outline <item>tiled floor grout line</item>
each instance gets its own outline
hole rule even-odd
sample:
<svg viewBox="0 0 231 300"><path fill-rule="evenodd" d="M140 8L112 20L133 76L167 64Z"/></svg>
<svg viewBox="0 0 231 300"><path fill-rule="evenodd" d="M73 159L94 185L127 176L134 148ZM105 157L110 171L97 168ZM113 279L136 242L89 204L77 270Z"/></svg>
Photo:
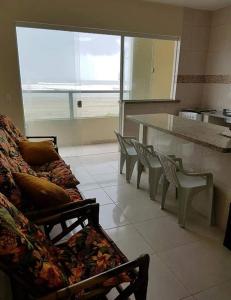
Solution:
<svg viewBox="0 0 231 300"><path fill-rule="evenodd" d="M168 218L168 216L160 216L152 218L139 222L134 222L129 219L126 214L127 213L123 213L129 221L131 221L131 223L121 226L119 226L115 227L110 229L112 229L120 227L124 227L128 225L132 225L134 230L138 233L138 234L152 250L153 251L152 255L156 255L164 265L169 272L174 276L177 281L178 282L182 285L189 294L189 296L192 296L191 292L189 290L178 277L172 269L168 267L168 266L161 258L158 254L161 253L158 251L157 253L152 247L152 246L147 239L143 236L141 232L139 232L135 226L133 225L142 223L158 218ZM189 243L182 244L178 246L171 248L171 250L188 244L197 243L195 242L187 242ZM112 198L111 199L116 206L121 209ZM105 192L107 193L106 190ZM108 195L110 198L109 194ZM170 250L165 250L168 251ZM164 250L163 252L165 252Z"/></svg>
<svg viewBox="0 0 231 300"><path fill-rule="evenodd" d="M160 253L162 253L174 250L177 248L183 247L184 246L193 244L198 242L190 242L172 248L167 250L163 250L162 252L159 251L154 254L160 259L160 260L168 270L179 283L184 287L187 292L189 292L189 296L182 298L178 299L180 300L183 299L187 299L188 297L193 296L193 294L190 290L189 287L186 286L178 276L178 274L170 267L168 265L165 261L161 258Z"/></svg>
<svg viewBox="0 0 231 300"><path fill-rule="evenodd" d="M110 154L119 154L119 152L117 151L108 151L110 152L100 153L94 153L88 154L72 155L62 155L60 156L64 159L76 157L79 158L83 157L85 158L91 156L100 156ZM59 151L62 152L62 151L63 150Z"/></svg>
<svg viewBox="0 0 231 300"><path fill-rule="evenodd" d="M231 281L231 277L230 279L226 280L223 281L218 284L213 285L203 290L201 290L198 292L192 294L193 298L194 297L202 293L203 292L205 292L211 290L213 288L219 287L220 286L226 283L229 283Z"/></svg>

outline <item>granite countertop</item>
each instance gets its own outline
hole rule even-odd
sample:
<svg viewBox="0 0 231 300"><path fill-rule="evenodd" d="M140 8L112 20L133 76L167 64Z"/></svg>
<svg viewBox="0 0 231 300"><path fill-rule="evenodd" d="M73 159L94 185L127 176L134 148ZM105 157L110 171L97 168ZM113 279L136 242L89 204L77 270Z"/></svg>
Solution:
<svg viewBox="0 0 231 300"><path fill-rule="evenodd" d="M231 138L221 135L221 133L229 131L227 127L215 125L216 124L207 123L186 119L174 115L159 113L161 114L130 115L126 118L136 123L144 125L176 136L190 141L220 152L227 153L231 153Z"/></svg>

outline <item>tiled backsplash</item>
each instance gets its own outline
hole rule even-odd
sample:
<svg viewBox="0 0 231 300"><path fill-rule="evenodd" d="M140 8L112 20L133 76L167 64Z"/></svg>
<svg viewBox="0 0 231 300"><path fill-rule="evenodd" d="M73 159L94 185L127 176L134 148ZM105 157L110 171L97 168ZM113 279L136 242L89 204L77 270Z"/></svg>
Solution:
<svg viewBox="0 0 231 300"><path fill-rule="evenodd" d="M185 94L181 92L179 96L178 91L182 90L182 86L192 85L194 90L194 95L198 95L198 99L192 99L192 106L200 106L214 108L220 110L231 107L231 19L231 6L212 12L201 11L189 9L185 9L180 59L179 66L177 92L177 98L183 100L190 96L187 92L187 88L185 88Z"/></svg>

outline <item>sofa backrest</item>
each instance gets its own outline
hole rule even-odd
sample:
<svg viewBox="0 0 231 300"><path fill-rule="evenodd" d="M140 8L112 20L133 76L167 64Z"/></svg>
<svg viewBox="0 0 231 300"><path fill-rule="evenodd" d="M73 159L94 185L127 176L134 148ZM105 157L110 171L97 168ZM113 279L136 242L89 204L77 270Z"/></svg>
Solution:
<svg viewBox="0 0 231 300"><path fill-rule="evenodd" d="M1 128L7 131L10 136L11 136L13 140L16 144L20 141L23 140L27 139L26 138L18 128L17 128L9 117L5 115L1 115L0 113L0 128Z"/></svg>
<svg viewBox="0 0 231 300"><path fill-rule="evenodd" d="M20 135L17 130L12 131L8 128L14 128L10 121L6 122L3 122L3 118L0 114L0 192L7 196L8 198L16 207L21 208L23 205L23 199L21 193L14 180L12 173L15 172L22 172L33 175L37 175L28 164L24 160L21 155L17 142L20 138ZM10 131L12 134L11 136Z"/></svg>

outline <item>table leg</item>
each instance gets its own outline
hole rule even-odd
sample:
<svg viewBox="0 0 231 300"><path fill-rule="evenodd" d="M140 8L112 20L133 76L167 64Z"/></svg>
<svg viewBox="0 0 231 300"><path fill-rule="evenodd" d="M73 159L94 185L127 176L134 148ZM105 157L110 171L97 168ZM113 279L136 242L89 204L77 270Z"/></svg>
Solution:
<svg viewBox="0 0 231 300"><path fill-rule="evenodd" d="M147 126L146 126L142 124L140 124L139 131L139 142L140 142L145 145L147 144L147 133L148 129Z"/></svg>

